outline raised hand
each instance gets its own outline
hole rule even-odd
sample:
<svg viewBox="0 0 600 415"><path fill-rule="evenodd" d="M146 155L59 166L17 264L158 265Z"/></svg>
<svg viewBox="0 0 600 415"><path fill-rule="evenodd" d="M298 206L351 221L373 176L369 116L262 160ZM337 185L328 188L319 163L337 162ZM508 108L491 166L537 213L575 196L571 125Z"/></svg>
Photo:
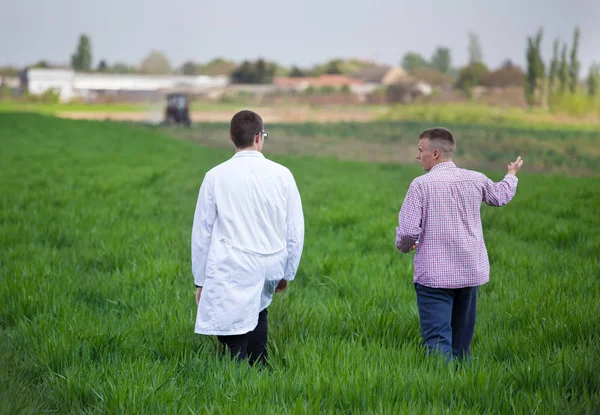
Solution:
<svg viewBox="0 0 600 415"><path fill-rule="evenodd" d="M520 169L523 164L523 161L519 155L515 161L508 164L508 172L507 174L515 175L515 177L517 173Z"/></svg>

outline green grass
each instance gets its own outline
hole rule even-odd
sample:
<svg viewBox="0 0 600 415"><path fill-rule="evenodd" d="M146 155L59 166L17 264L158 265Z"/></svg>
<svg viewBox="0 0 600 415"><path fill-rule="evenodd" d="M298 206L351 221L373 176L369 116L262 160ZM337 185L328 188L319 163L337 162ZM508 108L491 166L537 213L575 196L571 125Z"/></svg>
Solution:
<svg viewBox="0 0 600 415"><path fill-rule="evenodd" d="M455 104L434 105L418 104L390 106L379 118L383 120L394 121L415 121L440 123L463 124L485 126L498 126L517 127L546 130L550 129L582 131L581 130L600 132L600 111L582 116L568 115L563 113L555 114L547 109L537 108L501 107L495 107L482 104Z"/></svg>
<svg viewBox="0 0 600 415"><path fill-rule="evenodd" d="M206 170L230 157L231 151L204 148L189 142L176 141L157 131L107 122L71 121L31 114L0 114L0 413L216 413L348 413L357 414L408 413L484 413L595 414L600 406L600 236L600 198L597 179L538 175L522 172L516 197L506 208L481 208L492 272L490 282L481 288L472 363L459 369L422 355L412 277L412 257L394 249L396 216L410 181L422 171L416 166L361 163L314 157L272 157L292 169L302 195L306 221L306 245L299 273L287 292L277 297L270 309L270 369L257 370L221 358L216 339L193 334L195 307L189 256L191 222L199 185ZM504 172L487 172L496 181Z"/></svg>
<svg viewBox="0 0 600 415"><path fill-rule="evenodd" d="M62 103L30 102L19 100L0 100L0 112L28 112L49 115L57 115L63 113L129 113L154 111L163 111L166 104L166 100L158 99L159 100L136 103ZM200 111L211 112L235 112L248 107L267 108L277 111L283 109L290 109L297 108L297 105L283 103L276 106L251 104L243 101L236 101L232 102L191 102L189 111L196 112ZM332 111L343 111L349 109L362 110L366 113L373 114L373 118L387 112L388 106L365 106L361 107L336 105L337 106L310 107L309 115L318 118L320 114Z"/></svg>
<svg viewBox="0 0 600 415"><path fill-rule="evenodd" d="M152 102L132 103L57 103L29 102L14 100L9 101L0 101L0 113L5 112L13 113L20 112L37 113L47 115L57 115L63 113L132 113L154 111L163 111L167 101L160 100ZM219 111L227 111L232 112L240 109L240 104L233 103L229 104L225 103L209 103L195 102L191 104L190 111L206 111L210 112Z"/></svg>
<svg viewBox="0 0 600 415"><path fill-rule="evenodd" d="M136 103L63 103L31 102L16 100L0 100L0 112L30 112L48 115L53 115L61 113L72 112L106 113L137 112L144 112L150 110L163 110L167 101L161 100ZM220 111L232 112L248 106L248 103L238 102L227 103L191 102L190 111L207 111L211 112ZM313 110L319 112L318 107ZM374 107L373 111L380 108ZM284 107L290 107L290 105L284 105ZM339 106L335 108L344 108Z"/></svg>
<svg viewBox="0 0 600 415"><path fill-rule="evenodd" d="M457 140L457 153L454 159L464 167L502 169L519 155L525 160L526 168L530 171L575 175L591 175L600 176L600 130L594 131L567 129L563 130L519 127L473 125L457 123L443 123L442 125L451 129ZM267 147L274 155L324 155L347 159L368 161L414 163L419 133L438 124L425 121L379 121L367 123L362 122L282 124L267 124L265 128L271 134ZM192 129L149 127L212 147L231 147L231 143L226 139L228 127L226 123L203 123L194 125Z"/></svg>
<svg viewBox="0 0 600 415"><path fill-rule="evenodd" d="M50 115L62 112L132 112L145 111L152 105L148 104L135 104L131 103L119 104L96 104L74 103L39 103L15 101L0 101L0 112L30 112Z"/></svg>
<svg viewBox="0 0 600 415"><path fill-rule="evenodd" d="M404 121L476 126L481 128L494 127L522 128L528 130L571 132L587 132L600 133L600 115L598 111L578 115L571 115L563 111L555 113L543 108L495 107L484 104L471 104L453 103L443 104L377 105L336 105L310 106L283 102L276 105L259 105L247 100L234 100L230 102L191 102L191 112L222 112L233 113L243 108L252 107L269 111L276 114L276 118L285 120L287 110L299 109L306 114L307 120L330 121L330 117L347 110L364 113L367 118L382 121ZM93 104L89 103L57 103L29 102L17 100L0 101L0 112L31 112L52 115L63 113L133 113L163 111L165 102L161 99L152 102L134 103ZM576 100L572 104L576 106L580 103ZM569 97L565 97L566 101L570 104Z"/></svg>

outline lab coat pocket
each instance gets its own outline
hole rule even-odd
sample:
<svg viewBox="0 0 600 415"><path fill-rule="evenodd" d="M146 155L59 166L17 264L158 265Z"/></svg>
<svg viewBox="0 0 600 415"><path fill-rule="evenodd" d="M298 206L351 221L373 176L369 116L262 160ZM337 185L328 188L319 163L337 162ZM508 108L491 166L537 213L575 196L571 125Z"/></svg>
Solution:
<svg viewBox="0 0 600 415"><path fill-rule="evenodd" d="M287 262L287 252L286 250L264 257L265 265L265 281L270 283L274 282L276 286L280 280L282 280L284 276L285 267Z"/></svg>
<svg viewBox="0 0 600 415"><path fill-rule="evenodd" d="M260 259L257 255L247 252L230 243L226 240L222 240L223 247L220 260L218 264L218 269L217 274L225 276L231 285L241 288L254 286L261 283L263 278L263 268Z"/></svg>

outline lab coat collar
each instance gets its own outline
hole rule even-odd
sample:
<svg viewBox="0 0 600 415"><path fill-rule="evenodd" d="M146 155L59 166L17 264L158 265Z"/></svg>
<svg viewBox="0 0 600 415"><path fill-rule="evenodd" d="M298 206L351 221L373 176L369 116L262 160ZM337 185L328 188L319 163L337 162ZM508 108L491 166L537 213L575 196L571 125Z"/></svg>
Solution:
<svg viewBox="0 0 600 415"><path fill-rule="evenodd" d="M264 156L261 152L253 150L244 150L238 152L234 154L233 158L242 157L260 157L264 158Z"/></svg>

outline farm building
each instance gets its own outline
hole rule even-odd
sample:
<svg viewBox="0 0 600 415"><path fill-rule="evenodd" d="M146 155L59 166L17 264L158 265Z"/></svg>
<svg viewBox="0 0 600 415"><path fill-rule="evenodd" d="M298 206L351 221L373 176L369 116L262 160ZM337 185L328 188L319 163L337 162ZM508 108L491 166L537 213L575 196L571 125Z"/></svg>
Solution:
<svg viewBox="0 0 600 415"><path fill-rule="evenodd" d="M230 82L226 76L194 76L160 75L120 74L88 73L78 72L68 69L28 69L21 78L21 90L28 90L30 94L39 95L49 90L54 90L59 93L60 101L67 102L77 98L88 100L94 100L103 96L115 96L129 99L144 98L173 89L186 89L193 93L201 94L209 91L214 88L222 88Z"/></svg>
<svg viewBox="0 0 600 415"><path fill-rule="evenodd" d="M275 77L274 84L279 90L289 90L302 91L310 87L317 88L329 87L338 89L344 87L351 87L355 85L359 85L363 83L361 80L354 79L345 75L333 74L326 74L314 77Z"/></svg>
<svg viewBox="0 0 600 415"><path fill-rule="evenodd" d="M400 83L410 78L409 74L402 68L395 66L378 65L378 66L366 67L352 75L353 78L358 79L369 85L386 85L384 86Z"/></svg>

